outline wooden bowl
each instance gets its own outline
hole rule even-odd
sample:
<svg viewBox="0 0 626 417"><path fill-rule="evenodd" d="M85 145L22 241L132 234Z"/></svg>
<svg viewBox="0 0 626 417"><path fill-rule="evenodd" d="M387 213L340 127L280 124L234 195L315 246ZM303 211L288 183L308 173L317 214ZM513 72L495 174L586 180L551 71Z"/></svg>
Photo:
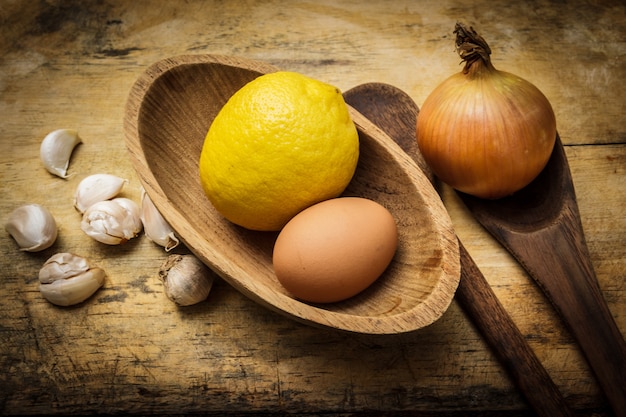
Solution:
<svg viewBox="0 0 626 417"><path fill-rule="evenodd" d="M249 298L279 312L306 323L366 334L391 334L412 331L431 324L443 314L452 300L460 278L459 249L449 216L436 192L416 164L386 135L354 109L349 108L360 136L360 157L356 173L344 194L369 198L386 206L395 218L399 229L399 247L392 262L383 275L365 291L343 302L315 305L303 302L291 296L276 279L272 265L272 250L277 233L251 231L230 223L215 210L205 195L199 181L198 161L205 136L213 119L232 94L259 75L276 71L274 67L260 62L225 56L187 55L165 59L154 64L135 82L128 99L124 122L125 140L134 166L145 189L159 210L190 250L220 276Z"/></svg>

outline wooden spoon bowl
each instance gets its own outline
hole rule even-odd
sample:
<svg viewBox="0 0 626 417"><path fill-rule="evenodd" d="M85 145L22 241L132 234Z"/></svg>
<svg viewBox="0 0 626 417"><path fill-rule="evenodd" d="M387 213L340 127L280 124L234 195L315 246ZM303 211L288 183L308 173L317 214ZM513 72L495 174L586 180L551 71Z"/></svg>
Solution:
<svg viewBox="0 0 626 417"><path fill-rule="evenodd" d="M399 231L399 248L392 262L383 275L365 291L343 302L315 305L296 300L277 282L272 265L272 250L277 233L251 231L232 224L221 216L206 198L199 181L198 162L205 136L213 119L232 94L254 78L278 69L264 63L224 56L190 55L161 60L150 67L139 78L131 89L124 121L125 140L134 166L144 187L157 207L191 251L220 276L245 295L270 308L306 323L360 333L389 334L412 331L431 324L445 312L453 297L460 278L459 248L449 216L437 194L419 168L391 139L354 109L349 108L360 136L360 158L356 173L344 194L369 198L387 207L396 220Z"/></svg>

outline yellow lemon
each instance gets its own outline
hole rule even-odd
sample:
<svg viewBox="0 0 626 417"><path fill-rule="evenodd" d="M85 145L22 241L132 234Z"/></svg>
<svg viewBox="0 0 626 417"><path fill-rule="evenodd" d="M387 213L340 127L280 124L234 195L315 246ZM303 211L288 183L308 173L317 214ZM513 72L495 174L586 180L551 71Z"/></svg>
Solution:
<svg viewBox="0 0 626 417"><path fill-rule="evenodd" d="M243 87L230 98L215 118L205 138L199 162L200 178L203 189L216 210L231 222L252 230L269 231L279 230L300 211L316 203L340 195L349 183L355 171L359 155L359 143L358 134L342 95L337 88L297 73L283 71L260 76Z"/></svg>

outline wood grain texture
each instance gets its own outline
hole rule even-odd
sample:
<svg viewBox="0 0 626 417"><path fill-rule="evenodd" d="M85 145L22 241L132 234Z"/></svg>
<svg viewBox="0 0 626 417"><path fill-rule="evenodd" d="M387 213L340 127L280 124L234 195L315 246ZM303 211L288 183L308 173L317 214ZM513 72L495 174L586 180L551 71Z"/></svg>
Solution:
<svg viewBox="0 0 626 417"><path fill-rule="evenodd" d="M455 302L439 321L415 333L391 337L355 336L303 326L257 305L219 279L206 303L182 310L166 300L156 274L166 254L143 236L121 247L105 247L89 239L78 229L79 216L70 203L78 181L91 173L108 172L130 179L122 194L139 202L139 181L124 145L122 125L125 103L132 84L151 63L186 52L239 55L308 74L346 90L363 82L378 81L399 86L420 104L439 81L460 69L451 34L456 19L470 20L491 43L494 66L533 81L552 102L570 166L591 258L601 289L622 334L626 333L626 186L626 92L623 44L626 27L626 6L616 0L566 3L444 0L440 1L302 2L271 0L259 3L199 1L154 3L113 1L70 2L4 2L0 8L0 152L1 220L19 203L45 203L60 224L59 239L51 249L38 254L21 253L6 234L0 243L0 414L170 413L195 412L280 412L343 413L385 411L411 411L436 414L493 412L518 416L526 411L522 398ZM455 194L445 187L443 197L459 237L570 404L580 415L610 415L608 405L573 339L532 279L474 220ZM109 273L105 286L86 304L70 309L55 308L40 297L35 280L44 260L61 249L86 256ZM62 127L77 128L84 141L74 152L67 181L51 177L38 162L38 145L48 131Z"/></svg>

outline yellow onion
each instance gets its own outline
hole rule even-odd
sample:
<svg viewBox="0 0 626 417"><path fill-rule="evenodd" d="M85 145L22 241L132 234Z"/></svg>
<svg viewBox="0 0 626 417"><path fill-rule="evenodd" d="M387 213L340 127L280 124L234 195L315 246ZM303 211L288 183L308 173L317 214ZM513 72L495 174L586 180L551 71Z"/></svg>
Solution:
<svg viewBox="0 0 626 417"><path fill-rule="evenodd" d="M416 134L419 148L429 166L441 180L459 191L482 198L495 199L509 195L529 184L544 168L551 154L556 138L556 119L550 103L541 91L531 83L515 75L495 69L490 60L491 51L487 43L471 28L457 22L455 29L457 50L465 64L463 71L453 75L437 86L424 102L418 117Z"/></svg>

